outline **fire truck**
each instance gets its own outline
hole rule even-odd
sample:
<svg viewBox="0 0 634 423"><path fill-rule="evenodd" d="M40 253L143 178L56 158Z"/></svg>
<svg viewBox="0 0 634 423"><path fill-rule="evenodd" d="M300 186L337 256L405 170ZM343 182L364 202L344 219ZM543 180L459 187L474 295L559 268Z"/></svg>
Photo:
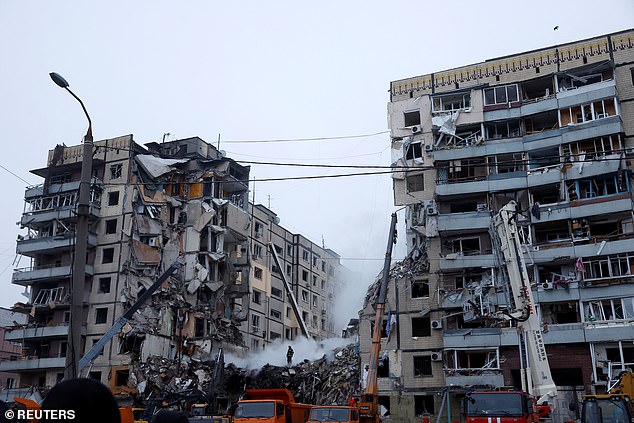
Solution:
<svg viewBox="0 0 634 423"><path fill-rule="evenodd" d="M530 282L522 251L517 222L519 210L518 205L515 201L511 201L500 210L493 218L492 239L494 250L501 261L500 271L502 279L508 285L508 309L504 311L504 317L516 322L519 338L520 353L522 365L521 372L522 391L479 391L466 394L464 403L464 412L467 423L490 423L494 418L497 423L533 423L550 413L547 403L555 397L557 389L552 377L542 335L540 320L536 313Z"/></svg>

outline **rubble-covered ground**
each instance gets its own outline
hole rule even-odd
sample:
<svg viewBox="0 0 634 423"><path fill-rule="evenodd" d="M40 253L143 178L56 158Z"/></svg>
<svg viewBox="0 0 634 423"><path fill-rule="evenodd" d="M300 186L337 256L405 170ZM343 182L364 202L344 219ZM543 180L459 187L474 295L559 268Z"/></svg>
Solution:
<svg viewBox="0 0 634 423"><path fill-rule="evenodd" d="M250 370L237 367L233 364L225 366L219 383L214 383L214 361L181 360L180 367L177 362L161 357L150 357L131 372L129 385L136 386L138 393L134 396L139 405L148 406L159 403L163 406L175 406L184 407L195 402L206 402L211 389L219 404L219 412L224 407L229 407L242 397L246 389L279 388L288 388L293 394L297 402L320 405L347 405L351 396L359 395L360 366L358 352L353 344L334 350L331 358L324 357L313 361L305 360L299 364L288 367L266 365L256 370Z"/></svg>

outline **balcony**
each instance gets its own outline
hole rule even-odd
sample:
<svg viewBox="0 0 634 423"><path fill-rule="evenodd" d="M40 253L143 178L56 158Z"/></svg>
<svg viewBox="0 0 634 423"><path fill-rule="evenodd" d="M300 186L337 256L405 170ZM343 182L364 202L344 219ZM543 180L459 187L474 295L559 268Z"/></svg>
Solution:
<svg viewBox="0 0 634 423"><path fill-rule="evenodd" d="M58 194L68 192L78 192L80 183L80 181L70 181L72 182L56 183L50 183L47 191L47 195ZM44 192L44 183L36 186L28 187L25 193L25 199L28 201L43 196ZM99 178L93 177L91 181L91 186L95 186L102 187L104 182Z"/></svg>
<svg viewBox="0 0 634 423"><path fill-rule="evenodd" d="M634 325L630 322L606 322L604 323L586 323L585 332L585 342L605 342L617 340L634 340Z"/></svg>
<svg viewBox="0 0 634 423"><path fill-rule="evenodd" d="M504 377L501 371L479 369L467 370L455 370L445 370L445 384L448 386L458 386L462 387L477 386L483 386L500 387L504 386Z"/></svg>
<svg viewBox="0 0 634 423"><path fill-rule="evenodd" d="M570 107L576 105L592 102L603 99L616 97L616 81L612 79L610 80L594 83L572 89L563 90L559 91L556 95L560 108L565 107Z"/></svg>
<svg viewBox="0 0 634 423"><path fill-rule="evenodd" d="M605 244L599 239L595 239L594 243L584 244L574 244L569 240L563 241L556 244L542 244L533 246L531 253L532 259L536 264L551 263L553 259L574 261L577 257L590 257L599 255L612 255L628 253L632 251L632 239L623 239L610 241L606 240ZM527 261L531 258L525 257Z"/></svg>
<svg viewBox="0 0 634 423"><path fill-rule="evenodd" d="M438 180L435 189L435 193L439 196L448 196L453 195L455 196L467 193L479 193L503 191L524 189L527 187L526 172L516 172L507 174L495 175L489 179L457 181L448 183L446 180Z"/></svg>
<svg viewBox="0 0 634 423"><path fill-rule="evenodd" d="M55 357L51 358L33 358L21 359L13 361L6 361L0 362L0 372L30 371L31 370L36 371L45 369L64 368L66 359L63 357Z"/></svg>
<svg viewBox="0 0 634 423"><path fill-rule="evenodd" d="M457 329L445 330L443 333L443 345L445 349L454 348L495 347L502 345L502 329L498 328L468 328L466 329Z"/></svg>
<svg viewBox="0 0 634 423"><path fill-rule="evenodd" d="M438 216L438 230L441 232L452 232L450 231L460 232L480 229L480 230L489 228L491 221L491 215L489 211L485 211L481 212L470 212L460 213L442 214Z"/></svg>
<svg viewBox="0 0 634 423"><path fill-rule="evenodd" d="M540 217L539 221L533 219L533 223L540 222L547 222L571 219L577 219L592 216L604 215L632 210L632 203L630 198L630 194L618 194L616 195L583 200L578 200L570 203L566 203L547 205L540 205Z"/></svg>
<svg viewBox="0 0 634 423"><path fill-rule="evenodd" d="M582 343L586 342L585 334L582 323L571 323L569 324L549 324L544 326L543 333L543 337L544 343L548 345L553 344L578 343Z"/></svg>
<svg viewBox="0 0 634 423"><path fill-rule="evenodd" d="M52 209L42 210L35 212L24 213L21 218L20 223L21 227L28 227L34 224L50 222L54 220L65 221L74 221L77 215L76 208L73 204L72 206L66 206ZM92 203L89 208L89 219L98 219L100 216L100 205Z"/></svg>
<svg viewBox="0 0 634 423"><path fill-rule="evenodd" d="M439 262L440 270L444 272L448 271L464 269L464 268L479 267L489 268L495 265L493 254L468 255L450 254L445 257L440 259Z"/></svg>
<svg viewBox="0 0 634 423"><path fill-rule="evenodd" d="M69 325L58 325L56 326L50 326L16 329L5 332L5 340L12 341L20 341L28 339L39 339L59 337L68 337Z"/></svg>
<svg viewBox="0 0 634 423"><path fill-rule="evenodd" d="M74 234L68 233L54 236L46 236L34 238L27 238L19 239L17 242L16 253L32 257L45 252L49 253L67 251L73 249L75 245L75 238ZM88 248L97 246L97 235L93 233L88 235Z"/></svg>
<svg viewBox="0 0 634 423"><path fill-rule="evenodd" d="M66 279L70 278L72 275L72 268L70 265L66 266L58 266L51 265L45 266L34 267L15 269L12 278L12 283L23 286L28 286L34 283L44 281L52 281ZM85 267L85 271L86 275L92 276L94 272L93 266L87 264Z"/></svg>

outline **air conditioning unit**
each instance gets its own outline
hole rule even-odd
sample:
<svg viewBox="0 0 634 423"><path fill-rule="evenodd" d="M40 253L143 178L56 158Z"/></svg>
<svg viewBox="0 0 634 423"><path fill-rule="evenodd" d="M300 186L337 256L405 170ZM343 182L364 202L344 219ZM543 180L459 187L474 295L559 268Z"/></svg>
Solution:
<svg viewBox="0 0 634 423"><path fill-rule="evenodd" d="M432 319L431 324L432 329L436 329L437 330L442 329L443 325L442 324L442 320L433 320Z"/></svg>
<svg viewBox="0 0 634 423"><path fill-rule="evenodd" d="M434 151L434 145L432 144L426 144L424 147L424 151L428 153L430 153Z"/></svg>
<svg viewBox="0 0 634 423"><path fill-rule="evenodd" d="M431 352L431 360L434 361L442 361L442 354L437 352L433 352L432 354Z"/></svg>
<svg viewBox="0 0 634 423"><path fill-rule="evenodd" d="M542 288L545 290L550 290L554 289L554 286L552 282L543 282L542 284Z"/></svg>
<svg viewBox="0 0 634 423"><path fill-rule="evenodd" d="M416 125L416 126L411 127L411 129L412 133L417 134L415 133L420 133L422 129L421 126Z"/></svg>
<svg viewBox="0 0 634 423"><path fill-rule="evenodd" d="M428 206L427 206L426 210L426 214L430 216L436 215L438 214L438 210L437 210L436 206L432 205Z"/></svg>

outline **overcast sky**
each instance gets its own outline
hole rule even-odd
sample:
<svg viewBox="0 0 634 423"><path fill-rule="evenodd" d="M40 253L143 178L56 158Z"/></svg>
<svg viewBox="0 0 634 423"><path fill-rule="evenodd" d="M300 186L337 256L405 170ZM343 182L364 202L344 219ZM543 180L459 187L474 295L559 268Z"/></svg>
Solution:
<svg viewBox="0 0 634 423"><path fill-rule="evenodd" d="M47 151L59 143L80 144L87 124L77 101L50 81L48 73L54 71L64 76L89 109L96 140L131 134L139 144L162 140L197 136L217 145L235 160L293 164L390 165L390 149L386 111L390 81L446 69L634 27L634 4L631 0L558 2L548 1L466 1L436 2L395 0L387 1L148 1L60 1L0 0L0 131L3 147L0 166L3 205L0 210L0 306L8 307L22 299L20 287L10 285L13 268L29 266L27 257L16 258L15 244L26 185L43 182L28 170L45 166ZM313 180L261 181L251 185L251 197L277 212L283 226L339 253L347 267L361 271L359 298L382 267L391 213L394 209L389 175L377 175ZM304 168L253 164L250 175L256 179L360 172L356 169ZM329 138L316 141L254 142L260 140L296 139ZM394 253L397 259L406 254L402 238Z"/></svg>

